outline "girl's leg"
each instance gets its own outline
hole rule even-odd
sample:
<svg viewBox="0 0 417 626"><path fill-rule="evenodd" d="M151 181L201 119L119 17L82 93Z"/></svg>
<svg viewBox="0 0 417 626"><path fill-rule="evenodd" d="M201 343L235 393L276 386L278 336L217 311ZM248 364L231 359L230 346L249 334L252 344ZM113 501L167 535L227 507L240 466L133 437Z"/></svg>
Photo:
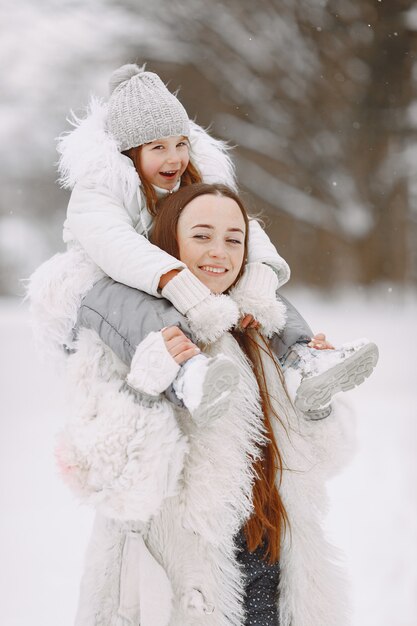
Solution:
<svg viewBox="0 0 417 626"><path fill-rule="evenodd" d="M100 337L126 365L130 366L137 347L151 332L156 332L167 326L179 326L186 336L190 337L190 332L185 317L178 312L169 301L162 298L158 298L105 277L95 284L82 301L78 316L76 329L81 327L93 329Z"/></svg>
<svg viewBox="0 0 417 626"><path fill-rule="evenodd" d="M160 372L153 356L147 351L137 352L141 343L152 333L168 326L179 326L184 333L192 339L186 320L169 301L139 291L105 277L96 283L83 300L78 315L77 328L83 327L93 329L125 364L131 367L132 361L136 355L133 365L139 374L135 379L140 380L140 372L146 373L146 378L153 375L157 381ZM180 406L186 405L197 424L201 424L219 418L228 408L231 394L237 385L239 376L237 370L231 360L222 355L212 358L200 354L186 362L183 367L179 368L179 373L173 384L166 389L165 394L169 400Z"/></svg>
<svg viewBox="0 0 417 626"><path fill-rule="evenodd" d="M291 303L291 302L277 291L277 297L282 300L286 307L287 320L284 328L279 335L274 335L270 342L271 348L280 360L294 344L298 342L304 343L308 343L314 334L307 323L295 307Z"/></svg>
<svg viewBox="0 0 417 626"><path fill-rule="evenodd" d="M347 391L360 384L371 374L378 360L378 350L376 345L366 340L360 340L344 345L334 350L317 350L306 345L313 336L313 332L294 306L283 296L277 294L283 301L287 308L287 322L281 334L273 337L270 343L272 349L279 359L283 370L289 393L296 407L311 419L323 419L331 413L331 398L338 392Z"/></svg>

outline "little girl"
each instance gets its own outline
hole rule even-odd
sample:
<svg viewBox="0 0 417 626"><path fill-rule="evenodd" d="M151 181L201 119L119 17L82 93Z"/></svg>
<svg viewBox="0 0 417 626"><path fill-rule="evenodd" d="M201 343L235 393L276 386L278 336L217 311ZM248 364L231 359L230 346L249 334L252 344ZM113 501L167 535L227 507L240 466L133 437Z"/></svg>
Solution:
<svg viewBox="0 0 417 626"><path fill-rule="evenodd" d="M158 76L135 65L125 65L114 72L110 80L110 97L106 106L93 99L88 117L75 123L75 130L62 137L59 143L61 182L72 189L64 230L64 240L68 245L68 252L54 257L33 274L29 291L33 310L54 342L72 349L73 331L82 299L99 279L107 275L116 281L158 297L166 298L186 317L194 339L205 344L213 341L241 321L242 326L255 325L268 337L279 334L274 339L296 405L312 417L322 417L328 413L332 395L362 382L371 372L377 360L377 347L365 341L336 350L320 350L331 347L320 334L311 340L311 331L295 310L276 296L277 289L289 280L289 268L255 219L250 221L249 254L245 271L232 297L215 294L195 277L185 265L149 242L156 201L180 187L197 182L221 182L235 189L234 168L223 143L214 139L190 120L179 100L169 92ZM184 365L173 388L197 421L216 418L225 410L238 376L232 363L222 355L210 359L199 353ZM223 270L214 263L202 270L213 275ZM199 381L200 389L196 400L195 381Z"/></svg>

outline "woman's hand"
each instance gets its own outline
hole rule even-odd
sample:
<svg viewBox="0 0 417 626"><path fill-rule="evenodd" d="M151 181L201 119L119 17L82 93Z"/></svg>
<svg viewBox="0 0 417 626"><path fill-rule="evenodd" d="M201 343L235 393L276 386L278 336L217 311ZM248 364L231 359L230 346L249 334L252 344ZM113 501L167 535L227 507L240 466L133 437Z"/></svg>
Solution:
<svg viewBox="0 0 417 626"><path fill-rule="evenodd" d="M329 342L327 340L325 334L321 333L319 333L315 335L314 336L308 344L308 347L314 348L319 350L334 349L335 349L333 345Z"/></svg>
<svg viewBox="0 0 417 626"><path fill-rule="evenodd" d="M178 326L172 326L162 329L162 335L167 350L177 364L181 364L200 353L200 350L183 332Z"/></svg>

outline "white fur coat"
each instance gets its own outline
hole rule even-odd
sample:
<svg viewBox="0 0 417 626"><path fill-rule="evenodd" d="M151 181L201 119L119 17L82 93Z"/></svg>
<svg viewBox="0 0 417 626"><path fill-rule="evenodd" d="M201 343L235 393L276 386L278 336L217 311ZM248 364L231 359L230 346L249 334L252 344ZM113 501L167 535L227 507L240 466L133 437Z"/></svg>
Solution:
<svg viewBox="0 0 417 626"><path fill-rule="evenodd" d="M79 351L68 359L78 405L73 419L63 434L59 455L64 474L82 500L95 506L98 514L87 556L76 625L84 626L242 626L242 574L236 561L233 538L251 512L252 463L264 438L257 386L250 366L233 338L227 334L210 348L212 355L220 351L234 359L240 373L240 384L229 413L211 425L197 429L186 410L176 410L162 397L153 399L137 396L125 386L126 367L101 343L93 331L83 330L79 340ZM282 422L274 421L275 434L285 464L280 491L290 520L290 528L282 540L279 600L280 626L344 626L346 619L345 587L335 551L325 539L322 524L327 504L325 481L345 461L351 442L348 434L351 415L338 403L330 418L317 422L307 421L295 413L289 403L272 362L265 357L266 376Z"/></svg>
<svg viewBox="0 0 417 626"><path fill-rule="evenodd" d="M261 411L253 373L234 340L227 334L209 349L231 355L240 369L240 385L231 411L216 423L197 431L186 412L176 411L163 399L141 399L125 386L126 367L106 348L92 331L83 330L78 340L78 351L69 358L75 400L74 417L62 436L58 455L65 478L83 501L97 507L98 515L87 557L85 574L82 585L77 626L219 626L242 626L242 576L235 559L233 538L251 511L252 462L263 439ZM280 489L290 520L290 533L283 537L279 607L282 626L344 626L343 593L334 552L324 538L321 523L326 506L325 479L341 459L347 440L344 427L349 418L341 408L323 422L307 422L297 416L288 403L274 371L269 371L270 391L277 399L285 428L276 422L277 439L286 467ZM103 274L79 248L75 247L45 263L32 278L29 291L33 313L44 332L39 335L44 352L47 345L60 351L62 344L69 344L81 298ZM103 139L103 154L96 161L103 105L95 103L88 117L64 140L61 168L64 183L70 186L94 170L112 192L114 184L127 201L137 190L138 179L124 174L119 155ZM234 183L233 170L223 149L223 166L219 166L219 153L209 164L195 157L205 179ZM269 247L261 237L258 241L263 262L268 262ZM199 138L211 144L204 132Z"/></svg>

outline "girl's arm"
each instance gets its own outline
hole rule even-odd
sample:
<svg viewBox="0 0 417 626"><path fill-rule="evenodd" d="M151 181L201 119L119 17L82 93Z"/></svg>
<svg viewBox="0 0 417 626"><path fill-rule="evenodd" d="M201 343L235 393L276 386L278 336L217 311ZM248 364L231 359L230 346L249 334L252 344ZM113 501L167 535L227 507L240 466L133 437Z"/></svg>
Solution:
<svg viewBox="0 0 417 626"><path fill-rule="evenodd" d="M156 297L160 297L158 291L161 277L174 269L180 270L186 267L183 263L149 242L147 238L136 231L131 218L119 198L104 187L97 187L92 181L85 180L75 185L70 199L65 227L81 245L93 261L111 278L126 285L146 292Z"/></svg>
<svg viewBox="0 0 417 626"><path fill-rule="evenodd" d="M241 327L245 329L248 325L260 329L265 336L270 337L275 333L281 332L285 325L285 306L276 295L277 289L288 281L290 274L289 266L279 254L267 235L255 219L251 219L249 223L248 261L243 275L230 294L237 304L241 318Z"/></svg>
<svg viewBox="0 0 417 626"><path fill-rule="evenodd" d="M70 201L67 220L65 226L79 242L90 257L108 276L118 282L160 298L159 287L163 288L162 296L170 301L182 314L187 315L188 320L197 339L206 343L212 342L233 326L238 321L238 310L236 305L228 296L215 295L192 274L184 264L151 243L136 231L130 217L121 200L107 189L85 181L75 186ZM163 277L175 274L166 285ZM172 270L181 270L176 273Z"/></svg>
<svg viewBox="0 0 417 626"><path fill-rule="evenodd" d="M290 268L286 261L281 257L265 231L262 228L256 219L251 219L249 223L249 239L248 264L258 262L263 263L271 267L277 275L278 279L278 287L284 285L290 279Z"/></svg>
<svg viewBox="0 0 417 626"><path fill-rule="evenodd" d="M313 334L311 330L299 313L286 299L279 295L277 290L289 280L291 270L285 260L281 257L265 232L257 221L250 219L248 262L243 275L230 294L238 305L241 318L241 327L258 327L265 336L270 337L279 334L277 341L279 345L279 352L285 352L288 347L297 341L309 341Z"/></svg>

